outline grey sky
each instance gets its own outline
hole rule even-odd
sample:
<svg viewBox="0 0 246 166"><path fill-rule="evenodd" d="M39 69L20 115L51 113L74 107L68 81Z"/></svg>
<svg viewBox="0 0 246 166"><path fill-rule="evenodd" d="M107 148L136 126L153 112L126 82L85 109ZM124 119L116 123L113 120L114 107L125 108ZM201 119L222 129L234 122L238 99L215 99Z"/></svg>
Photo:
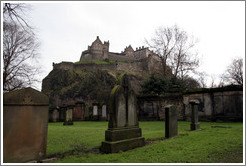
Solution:
<svg viewBox="0 0 246 166"><path fill-rule="evenodd" d="M138 1L134 2L128 1L118 2L96 2L92 2L32 2L32 10L29 15L31 25L37 28L37 33L41 43L41 60L40 62L43 67L43 74L39 77L43 79L52 69L52 62L58 63L62 61L69 61L74 62L78 61L82 52L99 36L102 41L110 41L110 52L122 52L130 43L134 48L144 45L144 39L150 39L155 30L159 26L171 26L175 24L200 40L197 45L197 49L202 62L201 66L198 70L207 72L209 74L222 74L226 67L231 61L233 57L240 57L244 58L245 54L245 1L230 1L206 2L202 1L198 2L191 1L187 2L169 1L144 2ZM42 85L39 85L40 90Z"/></svg>

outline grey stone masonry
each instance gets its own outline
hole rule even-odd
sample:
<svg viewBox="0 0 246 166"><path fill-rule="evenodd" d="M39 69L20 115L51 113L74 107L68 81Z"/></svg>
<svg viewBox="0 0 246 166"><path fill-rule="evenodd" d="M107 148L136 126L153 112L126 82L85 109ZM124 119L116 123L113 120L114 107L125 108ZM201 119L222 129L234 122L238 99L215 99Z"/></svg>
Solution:
<svg viewBox="0 0 246 166"><path fill-rule="evenodd" d="M198 100L190 100L189 102L191 106L191 120L190 129L192 130L196 130L200 129L200 126L198 118L198 107L200 103Z"/></svg>
<svg viewBox="0 0 246 166"><path fill-rule="evenodd" d="M170 105L169 105L165 107L165 136L166 138L170 138L178 135L178 120L177 122L178 112L176 106Z"/></svg>

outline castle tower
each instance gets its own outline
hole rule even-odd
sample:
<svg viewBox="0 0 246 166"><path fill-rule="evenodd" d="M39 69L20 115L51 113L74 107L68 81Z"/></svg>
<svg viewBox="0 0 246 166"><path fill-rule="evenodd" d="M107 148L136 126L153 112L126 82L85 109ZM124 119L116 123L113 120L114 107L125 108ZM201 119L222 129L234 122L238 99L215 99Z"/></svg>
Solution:
<svg viewBox="0 0 246 166"><path fill-rule="evenodd" d="M134 57L134 51L131 45L129 45L129 46L125 48L124 53L127 55L125 56Z"/></svg>
<svg viewBox="0 0 246 166"><path fill-rule="evenodd" d="M98 35L96 39L94 42L92 42L91 46L88 46L88 50L83 51L81 56L80 61L85 60L104 60L108 58L109 46L109 41L107 42L102 43L102 42L99 37Z"/></svg>

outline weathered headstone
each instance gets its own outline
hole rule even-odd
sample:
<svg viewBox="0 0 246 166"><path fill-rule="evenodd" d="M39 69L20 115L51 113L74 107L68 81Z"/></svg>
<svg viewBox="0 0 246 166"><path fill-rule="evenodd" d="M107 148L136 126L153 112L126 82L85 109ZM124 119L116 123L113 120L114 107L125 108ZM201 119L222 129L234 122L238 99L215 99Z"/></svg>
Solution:
<svg viewBox="0 0 246 166"><path fill-rule="evenodd" d="M92 119L95 120L99 120L99 112L98 105L97 104L93 104L92 115Z"/></svg>
<svg viewBox="0 0 246 166"><path fill-rule="evenodd" d="M190 100L189 102L191 106L191 120L190 129L192 130L196 130L200 129L200 126L198 118L198 107L200 102L197 100Z"/></svg>
<svg viewBox="0 0 246 166"><path fill-rule="evenodd" d="M98 106L97 105L93 105L93 116L98 116Z"/></svg>
<svg viewBox="0 0 246 166"><path fill-rule="evenodd" d="M176 136L177 136L178 132L178 128L177 115L178 113L176 107L172 105L169 105L165 107L165 136L166 138L170 138Z"/></svg>
<svg viewBox="0 0 246 166"><path fill-rule="evenodd" d="M52 116L53 122L57 122L59 119L59 113L56 107L53 111Z"/></svg>
<svg viewBox="0 0 246 166"><path fill-rule="evenodd" d="M103 105L102 108L102 118L100 119L105 120L107 119L107 111L106 110L107 106L105 105Z"/></svg>
<svg viewBox="0 0 246 166"><path fill-rule="evenodd" d="M73 119L72 121L73 114L73 110L74 106L73 105L69 105L67 108L66 113L66 117L64 122L63 125L73 125Z"/></svg>
<svg viewBox="0 0 246 166"><path fill-rule="evenodd" d="M77 102L76 101L75 106L73 110L73 120L83 120L83 114L84 116L83 109L82 108L84 103L82 102Z"/></svg>
<svg viewBox="0 0 246 166"><path fill-rule="evenodd" d="M67 106L64 105L60 107L59 110L59 120L61 121L65 121L66 117L66 114Z"/></svg>
<svg viewBox="0 0 246 166"><path fill-rule="evenodd" d="M105 140L106 141L102 142L101 151L108 153L112 153L129 150L138 147L144 146L145 144L144 138L142 136L141 128L139 128L137 114L137 110L136 96L131 88L129 80L128 75L124 74L119 77L117 84L111 92L110 99L110 114L108 128L105 132Z"/></svg>
<svg viewBox="0 0 246 166"><path fill-rule="evenodd" d="M85 108L84 118L85 120L89 120L89 109L87 105L86 104L84 108Z"/></svg>
<svg viewBox="0 0 246 166"><path fill-rule="evenodd" d="M47 96L40 92L31 88L27 88L18 90L3 94L3 162L11 163L22 162L26 162L32 160L39 160L45 157L46 153L47 137L48 115L49 104L49 100Z"/></svg>

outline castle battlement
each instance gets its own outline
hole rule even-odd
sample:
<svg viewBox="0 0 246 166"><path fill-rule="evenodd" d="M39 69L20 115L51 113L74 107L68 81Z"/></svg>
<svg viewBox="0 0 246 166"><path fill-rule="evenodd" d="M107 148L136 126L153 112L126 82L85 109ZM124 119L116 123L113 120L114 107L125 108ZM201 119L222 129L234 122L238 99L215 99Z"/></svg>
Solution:
<svg viewBox="0 0 246 166"><path fill-rule="evenodd" d="M80 58L80 62L87 61L86 63L61 62L57 64L53 63L53 69L60 69L67 70L71 69L80 70L94 70L98 69L113 70L122 70L127 71L140 72L145 71L151 73L153 72L160 73L162 72L162 65L160 57L148 48L143 46L138 48L134 50L131 45L127 46L121 53L109 52L109 41L103 43L97 35L96 40L89 46L87 50L83 51ZM99 64L94 63L89 61L93 60L102 61L108 62L111 61L111 63ZM171 68L168 73L171 74Z"/></svg>
<svg viewBox="0 0 246 166"><path fill-rule="evenodd" d="M114 61L116 60L120 62L126 62L133 61L139 59L145 58L149 56L153 56L157 57L154 59L158 59L160 57L152 51L147 47L144 47L144 46L136 48L136 50L133 49L131 45L127 46L121 53L117 53L109 52L109 41L107 42L102 43L98 35L96 39L94 42L92 42L91 46L88 46L88 49L82 52L80 59L80 61L87 60L107 60Z"/></svg>

